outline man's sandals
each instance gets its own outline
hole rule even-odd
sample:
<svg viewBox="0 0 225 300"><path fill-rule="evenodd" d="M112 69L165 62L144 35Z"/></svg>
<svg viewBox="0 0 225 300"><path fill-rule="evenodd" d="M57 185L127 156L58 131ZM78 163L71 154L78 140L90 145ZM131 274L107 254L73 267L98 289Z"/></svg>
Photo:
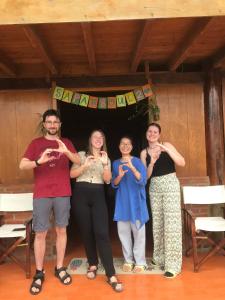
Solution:
<svg viewBox="0 0 225 300"><path fill-rule="evenodd" d="M55 266L55 276L59 279L62 284L66 285L70 285L72 282L72 277L70 275L66 270L67 270L66 267L62 267L57 269ZM59 274L62 272L63 275ZM69 279L69 281L66 280Z"/></svg>
<svg viewBox="0 0 225 300"><path fill-rule="evenodd" d="M108 277L107 283L112 287L115 292L122 292L123 290L123 286L122 281L121 283L115 275L111 277Z"/></svg>
<svg viewBox="0 0 225 300"><path fill-rule="evenodd" d="M33 278L33 280L30 287L30 292L32 295L36 295L40 293L41 292L43 283L45 278L45 274L44 270L40 271L41 270L36 270L36 272Z"/></svg>

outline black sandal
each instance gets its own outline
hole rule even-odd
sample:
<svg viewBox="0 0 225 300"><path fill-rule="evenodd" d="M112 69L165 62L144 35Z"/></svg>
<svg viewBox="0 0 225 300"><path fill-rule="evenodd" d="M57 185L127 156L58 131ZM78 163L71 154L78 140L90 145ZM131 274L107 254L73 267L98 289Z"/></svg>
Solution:
<svg viewBox="0 0 225 300"><path fill-rule="evenodd" d="M95 279L97 275L97 273L98 267L96 266L95 265L96 269L92 270L94 269L90 269L95 266L89 266L87 270L86 277L91 280ZM90 276L89 278L89 275L93 274L93 277Z"/></svg>
<svg viewBox="0 0 225 300"><path fill-rule="evenodd" d="M115 281L111 281L111 277L108 278L107 283L112 287L115 292L121 292L123 291L123 287L122 282L120 282L116 276L115 275L113 276L112 277L116 277L116 280L118 281L113 282ZM121 288L119 288L119 285L121 285Z"/></svg>
<svg viewBox="0 0 225 300"><path fill-rule="evenodd" d="M40 293L41 292L43 283L45 278L45 274L44 270L40 271L41 270L36 270L36 274L34 275L33 280L30 287L30 292L32 295L36 295ZM35 288L39 290L34 291L31 289ZM35 281L40 280L41 283L40 284Z"/></svg>
<svg viewBox="0 0 225 300"><path fill-rule="evenodd" d="M55 267L55 276L59 279L62 284L66 285L70 285L72 282L72 276L71 278L70 274L68 274L67 269L66 267L62 267L57 269L57 267ZM60 276L60 274L63 271L66 273L62 276ZM70 281L69 282L65 282L65 280L68 278L70 278Z"/></svg>

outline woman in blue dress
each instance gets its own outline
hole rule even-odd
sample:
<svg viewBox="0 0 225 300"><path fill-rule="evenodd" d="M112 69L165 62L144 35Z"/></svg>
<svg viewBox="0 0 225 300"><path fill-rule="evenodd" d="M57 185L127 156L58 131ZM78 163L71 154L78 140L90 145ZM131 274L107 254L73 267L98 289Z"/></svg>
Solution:
<svg viewBox="0 0 225 300"><path fill-rule="evenodd" d="M146 201L146 196L145 187L147 179L146 169L140 159L131 155L131 152L133 148L132 141L130 137L125 136L120 139L119 149L121 153L121 157L113 162L112 186L116 189L116 200L114 217L114 221L117 221L118 234L122 245L122 249L124 258L123 271L127 272L132 271L136 273L144 271L146 268L145 245L146 236L145 235L145 224L149 219L148 211Z"/></svg>

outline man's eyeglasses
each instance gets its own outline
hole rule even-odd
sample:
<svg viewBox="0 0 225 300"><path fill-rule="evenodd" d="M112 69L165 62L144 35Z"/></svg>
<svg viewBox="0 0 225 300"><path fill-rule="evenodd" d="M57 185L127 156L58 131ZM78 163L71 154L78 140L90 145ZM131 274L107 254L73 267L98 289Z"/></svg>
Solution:
<svg viewBox="0 0 225 300"><path fill-rule="evenodd" d="M45 121L45 124L50 125L58 125L62 123L59 121Z"/></svg>

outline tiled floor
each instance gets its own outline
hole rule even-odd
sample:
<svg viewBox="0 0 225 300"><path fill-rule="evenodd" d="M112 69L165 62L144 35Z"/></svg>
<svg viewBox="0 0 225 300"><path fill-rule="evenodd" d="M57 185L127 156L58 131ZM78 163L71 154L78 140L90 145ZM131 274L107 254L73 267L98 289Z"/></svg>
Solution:
<svg viewBox="0 0 225 300"><path fill-rule="evenodd" d="M124 283L125 289L122 293L115 293L107 283L104 275L99 276L94 280L88 280L82 275L73 275L73 282L71 286L63 286L53 274L54 265L54 261L50 261L45 263L46 277L46 281L44 282L43 291L37 296L33 296L28 293L31 280L26 279L23 271L16 264L6 263L0 265L0 299L11 300L17 300L37 299L48 300L52 299L57 300L104 300L117 299L166 300L186 299L197 300L203 299L206 300L220 300L225 299L225 256L218 256L212 258L201 268L199 273L193 273L192 258L184 258L182 274L174 279L167 279L160 275L121 275L120 278ZM84 256L82 245L69 251L64 262L68 263L72 257L79 257ZM116 257L120 251L118 245L114 243L113 250ZM35 268L33 264L32 268L34 272Z"/></svg>

